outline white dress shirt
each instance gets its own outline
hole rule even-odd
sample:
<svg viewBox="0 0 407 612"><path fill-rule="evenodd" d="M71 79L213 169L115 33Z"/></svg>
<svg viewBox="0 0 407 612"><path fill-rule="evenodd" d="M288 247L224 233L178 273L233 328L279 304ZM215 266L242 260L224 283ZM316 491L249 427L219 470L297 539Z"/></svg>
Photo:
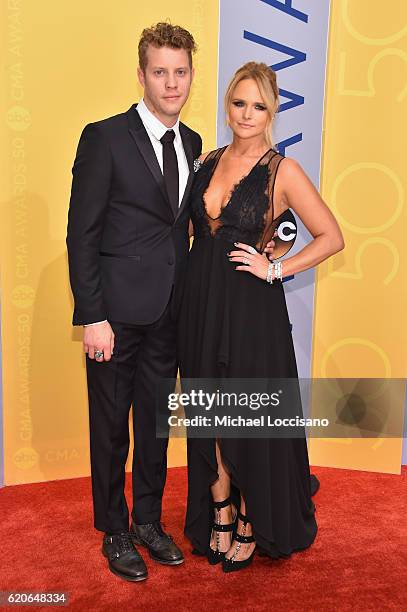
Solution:
<svg viewBox="0 0 407 612"><path fill-rule="evenodd" d="M179 204L181 203L186 186L189 174L189 167L183 146L179 128L179 118L172 128L166 127L147 107L143 99L137 104L137 110L147 132L153 147L162 173L163 171L163 146L160 140L168 130L172 129L175 133L174 144L178 163L179 179Z"/></svg>
<svg viewBox="0 0 407 612"><path fill-rule="evenodd" d="M189 175L189 168L182 141L179 129L179 120L170 128L164 125L147 107L143 98L137 105L137 110L149 137L153 147L162 173L163 171L163 146L160 140L164 135L167 130L171 129L175 132L174 145L178 162L179 182L179 206L182 201ZM96 325L106 322L106 320L83 325L85 327L91 325Z"/></svg>

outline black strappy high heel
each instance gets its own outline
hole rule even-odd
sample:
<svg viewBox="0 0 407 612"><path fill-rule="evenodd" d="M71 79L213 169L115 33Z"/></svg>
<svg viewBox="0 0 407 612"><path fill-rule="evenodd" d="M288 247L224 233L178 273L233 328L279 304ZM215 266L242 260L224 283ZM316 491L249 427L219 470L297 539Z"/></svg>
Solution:
<svg viewBox="0 0 407 612"><path fill-rule="evenodd" d="M230 496L223 501L219 502L212 501L212 505L217 512L216 520L213 524L212 528L216 533L216 550L214 550L209 546L207 556L208 561L211 565L215 565L219 563L223 560L225 556L225 552L219 551L219 532L234 532L235 530L238 513L235 507L235 514L232 523L226 524L220 524L220 509L228 506L231 502Z"/></svg>
<svg viewBox="0 0 407 612"><path fill-rule="evenodd" d="M238 512L238 517L243 523L243 533L241 536L237 531L237 527L234 536L234 540L238 543L232 557L228 558L224 555L222 561L222 569L226 573L243 569L252 563L256 548L255 547L251 555L247 559L241 560L236 560L236 557L241 547L241 543L248 543L255 542L253 535L249 536L245 536L246 526L250 522L246 516Z"/></svg>

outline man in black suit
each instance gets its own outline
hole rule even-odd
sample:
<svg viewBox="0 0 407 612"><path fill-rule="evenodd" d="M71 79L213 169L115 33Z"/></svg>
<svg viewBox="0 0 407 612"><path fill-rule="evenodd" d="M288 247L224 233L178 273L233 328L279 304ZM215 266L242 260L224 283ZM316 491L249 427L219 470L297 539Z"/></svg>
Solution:
<svg viewBox="0 0 407 612"><path fill-rule="evenodd" d="M175 320L181 296L184 272L189 248L188 225L189 221L188 198L193 176L193 162L201 153L201 137L179 121L179 114L188 97L193 76L192 53L196 51L194 39L186 30L168 23L161 23L143 31L139 44L139 80L144 89L144 99L126 112L86 126L81 136L74 165L67 238L71 287L75 303L73 325L83 325L89 401L92 486L95 528L104 532L102 552L108 559L110 570L123 579L137 581L147 578L146 566L134 544L144 545L153 559L163 564L176 565L184 561L182 553L161 525L161 504L166 475L167 439L157 439L155 424L155 391L161 379L175 378L177 372ZM129 449L129 411L132 404L134 441L132 478L133 486L132 522L129 531L129 513L124 493L125 467Z"/></svg>

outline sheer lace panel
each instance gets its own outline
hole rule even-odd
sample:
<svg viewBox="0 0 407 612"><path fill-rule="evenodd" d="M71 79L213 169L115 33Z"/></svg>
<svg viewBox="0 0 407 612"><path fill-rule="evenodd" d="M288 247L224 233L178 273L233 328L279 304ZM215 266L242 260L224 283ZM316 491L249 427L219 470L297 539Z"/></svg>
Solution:
<svg viewBox="0 0 407 612"><path fill-rule="evenodd" d="M271 149L264 154L244 177L232 188L227 202L220 210L219 217L213 218L207 214L205 203L205 194L207 190L212 176L220 159L226 148L225 146L209 153L196 173L192 192L191 207L192 220L194 226L195 236L219 238L233 242L237 241L249 243L261 251L273 235L278 219L274 219L274 209L273 196L276 173L283 156Z"/></svg>

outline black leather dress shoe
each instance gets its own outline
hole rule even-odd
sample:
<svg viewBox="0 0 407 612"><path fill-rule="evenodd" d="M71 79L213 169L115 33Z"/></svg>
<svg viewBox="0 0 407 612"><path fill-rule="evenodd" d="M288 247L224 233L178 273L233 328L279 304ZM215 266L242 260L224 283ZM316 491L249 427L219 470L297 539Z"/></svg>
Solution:
<svg viewBox="0 0 407 612"><path fill-rule="evenodd" d="M147 579L147 568L141 556L135 547L131 536L129 532L124 532L120 534L105 534L103 539L102 554L107 557L110 571L125 580L132 581L139 581Z"/></svg>
<svg viewBox="0 0 407 612"><path fill-rule="evenodd" d="M166 565L180 565L184 560L183 554L174 542L171 536L164 532L159 521L147 524L139 525L132 523L130 530L134 543L140 545L144 546L148 549L150 557L156 561Z"/></svg>

